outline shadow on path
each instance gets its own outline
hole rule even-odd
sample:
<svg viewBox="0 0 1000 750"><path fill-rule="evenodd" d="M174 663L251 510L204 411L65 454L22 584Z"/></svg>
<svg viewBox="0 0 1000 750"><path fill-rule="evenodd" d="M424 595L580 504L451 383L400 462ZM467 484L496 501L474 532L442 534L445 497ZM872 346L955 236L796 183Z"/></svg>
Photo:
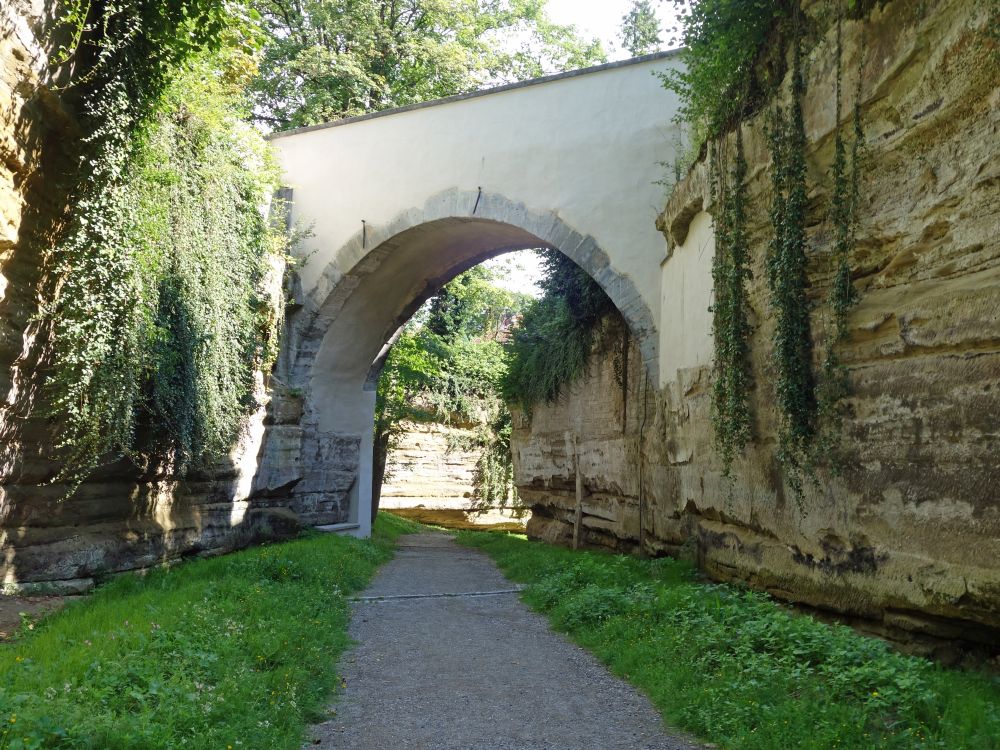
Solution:
<svg viewBox="0 0 1000 750"><path fill-rule="evenodd" d="M332 719L314 728L312 747L375 750L414 748L450 750L686 750L701 746L683 737L665 735L660 717L648 700L628 684L610 675L595 658L550 629L544 618L530 611L518 598L516 588L482 552L460 547L445 533L401 536L397 553L356 601L350 633L360 644L345 655L341 671L347 681Z"/></svg>

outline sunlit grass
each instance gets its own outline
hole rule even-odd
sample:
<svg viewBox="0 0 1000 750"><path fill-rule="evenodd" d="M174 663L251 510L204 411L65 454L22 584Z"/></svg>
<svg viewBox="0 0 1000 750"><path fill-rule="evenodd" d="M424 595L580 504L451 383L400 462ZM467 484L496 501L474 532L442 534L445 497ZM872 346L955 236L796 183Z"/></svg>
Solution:
<svg viewBox="0 0 1000 750"><path fill-rule="evenodd" d="M730 586L699 583L688 564L668 559L640 560L632 557L562 549L501 534L459 532L459 542L485 550L513 580L529 584L523 597L529 605L547 615L554 625L603 660L615 672L645 691L672 725L733 750L830 750L834 748L988 750L1000 748L1000 679L988 675L947 670L923 659L898 654L881 641L861 636L846 627L826 624L789 610L761 594Z"/></svg>
<svg viewBox="0 0 1000 750"><path fill-rule="evenodd" d="M321 719L329 696L337 684L336 661L349 642L347 634L348 610L345 595L365 587L377 566L391 556L395 537L418 526L382 513L371 541L324 534L154 571L143 577L122 575L87 598L40 622L15 642L0 647L0 750L23 748L165 749L188 748L300 748L306 724Z"/></svg>

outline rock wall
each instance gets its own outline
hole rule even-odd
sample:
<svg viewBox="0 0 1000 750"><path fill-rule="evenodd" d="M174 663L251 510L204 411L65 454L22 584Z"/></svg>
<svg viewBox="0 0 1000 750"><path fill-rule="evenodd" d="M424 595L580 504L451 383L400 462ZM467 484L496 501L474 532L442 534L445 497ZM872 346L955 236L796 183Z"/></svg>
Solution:
<svg viewBox="0 0 1000 750"><path fill-rule="evenodd" d="M1000 79L996 4L966 0L913 3L896 0L877 6L866 21L844 25L844 89L853 93L862 34L865 38L862 95L865 147L861 225L852 264L861 302L851 313L849 340L839 349L851 381L839 474L824 466L800 504L785 483L776 456L775 374L770 345L773 328L763 263L769 237L770 165L761 114L744 123L751 205L755 441L726 479L713 440L710 413L710 358L692 363L679 352L662 351L661 386L643 394L644 377L633 349L628 388L615 388L609 351L598 353L586 378L574 386L563 404L540 407L514 431L516 480L535 513L528 532L546 539L566 540L571 532L574 469L571 434L577 438L585 486L584 525L588 542L656 553L688 554L716 579L744 581L786 599L866 619L892 635L926 634L977 641L995 649L1000 640L1000 390ZM824 301L832 272L832 229L827 219L834 134L835 30L831 27L808 58L805 106L810 186L809 244L817 367L830 308ZM709 280L711 259L710 198L705 164L701 161L674 191L659 222L668 241L663 277L680 264L692 264ZM663 319L660 327L683 326L683 319ZM854 104L849 92L844 117Z"/></svg>
<svg viewBox="0 0 1000 750"><path fill-rule="evenodd" d="M423 507L432 508L468 508L471 502L475 466L478 458L477 452L463 449L462 442L474 437L471 430L448 426L433 422L404 422L397 444L390 450L387 462L387 477L382 486L380 507L386 509Z"/></svg>
<svg viewBox="0 0 1000 750"><path fill-rule="evenodd" d="M59 427L40 415L39 388L46 361L45 332L37 323L45 258L64 224L81 134L71 103L59 95L51 79L65 73L52 68L44 41L51 36L53 5L36 0L5 0L0 6L0 592L44 585L66 591L82 590L107 573L144 567L190 554L211 554L232 549L259 538L289 533L298 528L298 517L251 487L265 422L274 421L266 409L263 379L259 385L261 406L240 446L214 468L180 480L161 468L141 469L125 462L103 468L66 500L66 486L52 482L60 466L54 459ZM274 268L274 285L280 287L282 269Z"/></svg>

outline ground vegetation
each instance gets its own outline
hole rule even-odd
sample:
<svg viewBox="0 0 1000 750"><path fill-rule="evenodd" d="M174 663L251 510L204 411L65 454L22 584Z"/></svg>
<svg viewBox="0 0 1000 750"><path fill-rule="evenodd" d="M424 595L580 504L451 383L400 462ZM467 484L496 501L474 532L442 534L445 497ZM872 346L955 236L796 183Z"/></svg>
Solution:
<svg viewBox="0 0 1000 750"><path fill-rule="evenodd" d="M505 534L462 531L458 542L487 551L511 580L526 584L523 599L579 644L594 653L616 673L645 691L671 726L687 730L724 748L751 750L857 748L911 750L954 748L992 750L1000 733L1000 679L992 674L949 670L924 659L899 654L883 641L859 635L846 626L826 624L774 602L766 595L735 586L700 582L689 563L667 558L644 560L629 556L563 549Z"/></svg>
<svg viewBox="0 0 1000 750"><path fill-rule="evenodd" d="M349 595L365 587L378 565L390 558L396 536L420 528L399 518L382 516L370 541L318 533L297 540L151 571L146 576L124 575L106 584L90 597L36 623L28 620L13 643L0 645L0 747L4 750L116 749L153 750L240 748L260 750L290 750L302 747L306 726L325 717L328 698L339 683L336 660L348 645Z"/></svg>

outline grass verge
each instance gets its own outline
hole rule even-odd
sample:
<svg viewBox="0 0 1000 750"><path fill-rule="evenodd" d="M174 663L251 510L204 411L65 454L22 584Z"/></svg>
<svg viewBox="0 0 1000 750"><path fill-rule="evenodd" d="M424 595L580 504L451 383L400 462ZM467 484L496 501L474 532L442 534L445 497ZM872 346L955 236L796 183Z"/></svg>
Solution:
<svg viewBox="0 0 1000 750"><path fill-rule="evenodd" d="M151 572L144 577L122 575L87 598L38 623L13 643L0 646L0 750L31 748L157 749L300 748L306 726L319 720L338 679L335 668L338 657L349 644L347 594L364 588L378 565L390 558L396 536L420 528L408 521L380 513L374 537L368 541L333 535L316 535Z"/></svg>
<svg viewBox="0 0 1000 750"><path fill-rule="evenodd" d="M511 579L527 584L524 601L606 663L617 674L645 691L670 724L725 747L743 750L830 750L834 748L988 750L1000 749L1000 679L989 675L948 670L923 659L899 654L879 640L863 637L845 626L828 625L794 612L763 595L733 586L697 583L691 565L670 559L644 560L606 553L566 550L508 535L464 531L458 534L459 543L485 550Z"/></svg>

